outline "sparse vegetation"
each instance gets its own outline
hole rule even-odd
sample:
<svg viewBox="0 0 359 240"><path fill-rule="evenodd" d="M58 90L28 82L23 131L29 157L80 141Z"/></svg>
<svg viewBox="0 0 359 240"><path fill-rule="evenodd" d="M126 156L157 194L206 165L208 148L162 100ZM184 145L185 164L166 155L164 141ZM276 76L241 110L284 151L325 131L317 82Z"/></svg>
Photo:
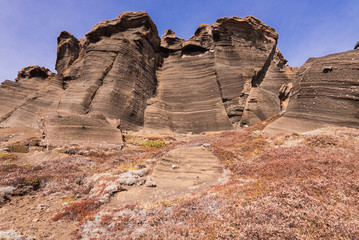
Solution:
<svg viewBox="0 0 359 240"><path fill-rule="evenodd" d="M11 162L15 160L17 160L17 156L14 154L3 151L0 150L0 161Z"/></svg>
<svg viewBox="0 0 359 240"><path fill-rule="evenodd" d="M356 207L359 200L358 188L359 174L358 148L351 147L349 152L336 141L329 138L322 139L312 138L308 141L306 136L298 135L267 139L260 136L254 137L247 131L240 132L226 132L195 137L185 144L197 144L201 142L210 142L212 150L232 173L231 179L228 183L214 187L197 195L179 199L165 200L145 206L138 205L134 207L100 212L82 226L88 225L104 230L100 235L82 228L78 228L79 235L98 239L108 236L117 238L164 239L355 239L359 237L359 211ZM295 140L295 144L282 146L285 142Z"/></svg>
<svg viewBox="0 0 359 240"><path fill-rule="evenodd" d="M305 138L304 141L305 144L312 147L320 147L324 148L327 147L331 147L336 146L340 144L339 140L334 137L326 135L313 135L315 136L310 136Z"/></svg>
<svg viewBox="0 0 359 240"><path fill-rule="evenodd" d="M4 160L0 167L0 186L18 186L30 187L45 194L64 192L65 196L59 204L67 204L59 213L52 216L54 221L62 220L78 222L75 238L108 239L355 239L359 238L359 212L357 208L359 200L359 147L356 135L301 135L297 134L266 138L257 133L252 134L259 129L250 127L240 131L230 131L191 136L179 141L175 139L136 137L131 138L137 144L129 144L122 150L86 149L76 148L76 152L64 151L67 157L46 161L36 166L17 164L5 160L9 153L4 154ZM231 173L229 181L193 195L144 204L134 204L122 206L117 209L100 207L105 203L101 198L105 193L104 189L112 183L124 172L140 169L151 164L153 160L161 158L165 153L177 147L194 146L202 146L204 142L209 144L206 148L214 154ZM96 190L96 199L87 199ZM148 146L142 145L147 142L152 143Z"/></svg>
<svg viewBox="0 0 359 240"><path fill-rule="evenodd" d="M69 206L65 207L64 211L55 215L52 220L57 221L61 219L74 220L81 222L85 220L96 213L98 209L102 204L101 202L96 199L92 199L80 202L71 204Z"/></svg>
<svg viewBox="0 0 359 240"><path fill-rule="evenodd" d="M170 143L165 141L160 140L156 139L158 140L148 140L146 141L141 145L155 148L160 148L168 145Z"/></svg>
<svg viewBox="0 0 359 240"><path fill-rule="evenodd" d="M8 148L10 152L17 153L28 153L29 151L29 149L25 144L21 143L16 143L18 144L13 144L6 147Z"/></svg>

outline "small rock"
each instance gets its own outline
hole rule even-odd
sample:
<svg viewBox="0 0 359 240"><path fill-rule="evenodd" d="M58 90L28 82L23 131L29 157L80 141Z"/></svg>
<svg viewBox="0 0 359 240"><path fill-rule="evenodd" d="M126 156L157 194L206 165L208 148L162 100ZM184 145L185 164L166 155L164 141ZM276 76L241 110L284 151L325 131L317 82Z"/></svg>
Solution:
<svg viewBox="0 0 359 240"><path fill-rule="evenodd" d="M176 165L172 165L172 169L175 169L180 168Z"/></svg>
<svg viewBox="0 0 359 240"><path fill-rule="evenodd" d="M146 181L147 185L146 183L146 187L157 187L157 184L150 178L149 177Z"/></svg>
<svg viewBox="0 0 359 240"><path fill-rule="evenodd" d="M140 185L140 186L146 183L146 179L142 178L141 177L138 181L138 185Z"/></svg>
<svg viewBox="0 0 359 240"><path fill-rule="evenodd" d="M9 148L1 148L0 150L2 151L9 152L10 152Z"/></svg>
<svg viewBox="0 0 359 240"><path fill-rule="evenodd" d="M39 204L37 207L37 209L42 210L49 208L49 205L45 204Z"/></svg>
<svg viewBox="0 0 359 240"><path fill-rule="evenodd" d="M132 175L141 177L145 175L146 171L143 169L141 170L137 170L131 171L131 173Z"/></svg>
<svg viewBox="0 0 359 240"><path fill-rule="evenodd" d="M35 220L34 218L32 222L39 222L39 219L35 218Z"/></svg>
<svg viewBox="0 0 359 240"><path fill-rule="evenodd" d="M149 159L145 160L150 163L156 161L156 158L151 158Z"/></svg>
<svg viewBox="0 0 359 240"><path fill-rule="evenodd" d="M136 184L137 180L134 176L130 176L132 177L124 178L120 178L117 180L119 184L124 185L132 186L132 185Z"/></svg>
<svg viewBox="0 0 359 240"><path fill-rule="evenodd" d="M103 192L106 194L112 195L120 191L121 187L118 185L112 184L114 185L107 186L104 190Z"/></svg>
<svg viewBox="0 0 359 240"><path fill-rule="evenodd" d="M13 194L14 190L16 190L16 188L12 186L7 186L3 187L0 187L0 194L3 193L8 195Z"/></svg>
<svg viewBox="0 0 359 240"><path fill-rule="evenodd" d="M77 153L80 155L84 155L88 154L89 151L85 150L81 150Z"/></svg>
<svg viewBox="0 0 359 240"><path fill-rule="evenodd" d="M201 146L206 147L210 147L212 145L208 143L203 143L203 145Z"/></svg>
<svg viewBox="0 0 359 240"><path fill-rule="evenodd" d="M99 195L95 193L91 195L87 198L90 199L94 199Z"/></svg>

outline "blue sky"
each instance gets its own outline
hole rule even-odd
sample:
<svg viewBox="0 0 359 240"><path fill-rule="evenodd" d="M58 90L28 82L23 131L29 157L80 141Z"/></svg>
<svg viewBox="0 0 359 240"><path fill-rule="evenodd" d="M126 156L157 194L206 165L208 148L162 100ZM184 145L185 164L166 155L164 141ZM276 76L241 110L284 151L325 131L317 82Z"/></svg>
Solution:
<svg viewBox="0 0 359 240"><path fill-rule="evenodd" d="M257 17L265 23L275 28L279 35L279 48L292 66L300 66L310 57L316 57L343 51L351 50L359 39L359 0L205 0L177 0L173 1L157 0L0 0L0 82L6 79L13 80L21 68L31 65L45 66L53 71L56 58L56 39L59 33L64 30L69 31L78 38L82 38L95 24L103 20L116 18L123 11L147 11L155 23L161 36L168 27L175 31L179 37L189 38L201 23L215 23L218 17L229 16L237 16L244 17L250 15Z"/></svg>

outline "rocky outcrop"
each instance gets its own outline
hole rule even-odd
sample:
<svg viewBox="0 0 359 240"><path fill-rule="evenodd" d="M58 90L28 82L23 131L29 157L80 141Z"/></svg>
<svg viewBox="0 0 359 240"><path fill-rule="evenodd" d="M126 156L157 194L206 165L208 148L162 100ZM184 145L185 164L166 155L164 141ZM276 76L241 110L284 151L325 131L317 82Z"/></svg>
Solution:
<svg viewBox="0 0 359 240"><path fill-rule="evenodd" d="M278 92L282 85L290 83L294 70L285 65L286 61L276 48L278 35L273 28L269 27L253 17L240 18L236 17L221 18L212 26L205 24L200 25L193 36L186 41L177 37L173 31L168 30L162 38L161 46L165 54L163 66L157 71L158 83L157 96L149 100L145 115L145 128L154 129L165 131L192 132L212 131L237 128L240 124L252 125L272 115L281 111L281 103L278 97ZM268 69L270 69L270 75L265 79Z"/></svg>
<svg viewBox="0 0 359 240"><path fill-rule="evenodd" d="M286 61L276 47L278 35L275 30L253 17L227 17L218 19L214 25L201 24L192 37L187 40L177 37L175 32L168 30L160 39L155 25L146 12L127 12L110 21L104 21L94 26L84 39L76 39L71 33L61 32L58 39L56 67L57 75L46 69L34 65L20 71L16 82L6 81L0 87L0 103L4 106L0 110L0 127L15 127L20 125L25 127L40 128L38 120L50 112L59 112L73 116L83 116L85 120L95 112L100 112L109 121L121 121L121 129L138 130L142 128L174 132L195 132L225 130L238 128L242 125L251 125L283 110L288 97L288 89L278 96L280 89L291 84L293 74L295 70L286 65ZM76 127L81 117L68 117L68 121L73 120ZM48 120L50 125L59 123Z"/></svg>
<svg viewBox="0 0 359 240"><path fill-rule="evenodd" d="M57 39L57 57L56 61L55 68L56 69L58 74L62 76L67 69L71 66L76 59L78 59L81 47L80 43L77 38L76 38L71 34L65 31L62 31Z"/></svg>
<svg viewBox="0 0 359 240"><path fill-rule="evenodd" d="M0 110L0 127L25 127L38 128L38 121L37 123L38 115L42 112L46 112L52 109L56 109L58 101L63 93L64 92L61 81L56 75L49 70L45 68L37 66L31 66L24 68L19 72L15 82L11 81L4 81L0 86L0 101L1 105Z"/></svg>
<svg viewBox="0 0 359 240"><path fill-rule="evenodd" d="M114 119L121 119L123 127L133 129L143 125L143 118L147 99L153 96L156 90L157 83L155 70L160 63L160 57L159 53L160 41L156 27L148 15L144 12L133 13L129 11L110 21L105 21L98 24L86 35L82 59L76 62L73 70L72 66L67 70L72 73L72 77L67 76L68 79L72 79L66 91L59 104L58 110L71 112L77 114L87 114L96 111L103 113L107 118Z"/></svg>
<svg viewBox="0 0 359 240"><path fill-rule="evenodd" d="M19 71L18 74L17 78L15 80L16 82L21 81L25 81L31 78L44 79L46 79L51 76L54 76L54 72L53 74L49 69L43 67L37 66L28 66Z"/></svg>
<svg viewBox="0 0 359 240"><path fill-rule="evenodd" d="M359 94L359 50L353 50L351 51L334 54L323 57L309 59L299 70L295 78L295 83L292 90L292 95L287 110L283 117L267 127L267 131L299 131L308 130L329 125L337 125L351 127L359 127L359 112L358 108Z"/></svg>
<svg viewBox="0 0 359 240"><path fill-rule="evenodd" d="M106 118L100 113L92 113L88 115L79 115L57 112L55 113L49 113L42 116L41 121L42 130L45 137L42 144L48 146L61 146L70 145L74 143L81 146L86 146L106 148L118 147L123 143L122 134L120 130L116 128L116 126L108 122Z"/></svg>
<svg viewBox="0 0 359 240"><path fill-rule="evenodd" d="M243 115L241 121L241 125L252 125L268 118L268 117L278 113L284 111L287 107L292 86L292 81L297 70L296 68L286 65L287 61L282 55L278 48L275 53L271 62L263 77L259 85L255 85L250 88L246 94L248 94L247 100L244 107Z"/></svg>

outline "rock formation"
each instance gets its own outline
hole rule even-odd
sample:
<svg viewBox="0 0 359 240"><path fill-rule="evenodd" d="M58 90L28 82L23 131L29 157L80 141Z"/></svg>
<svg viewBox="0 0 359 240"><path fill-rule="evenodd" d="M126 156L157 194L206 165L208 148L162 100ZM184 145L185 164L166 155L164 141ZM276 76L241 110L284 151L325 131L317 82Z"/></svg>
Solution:
<svg viewBox="0 0 359 240"><path fill-rule="evenodd" d="M267 131L297 131L308 130L329 125L337 125L351 127L359 127L359 110L358 106L359 96L359 49L330 55L324 57L316 58L310 58L299 70L295 77L295 81L287 110L283 117L267 127Z"/></svg>
<svg viewBox="0 0 359 240"><path fill-rule="evenodd" d="M265 119L273 114L280 112L280 101L278 97L278 92L282 84L287 84L291 82L292 69L285 65L285 60L276 48L278 35L275 30L252 17L240 18L232 17L218 19L217 23L211 26L204 24L200 25L193 36L187 41L177 37L173 30L167 30L165 34L161 39L161 48L164 55L163 65L157 71L158 85L156 97L149 99L145 114L145 127L151 129L184 132L196 132L222 130L236 128L240 123L251 125ZM264 82L266 74L270 66L271 72ZM270 76L275 74L277 79ZM262 85L267 86L262 89Z"/></svg>
<svg viewBox="0 0 359 240"><path fill-rule="evenodd" d="M73 63L79 56L80 51L81 47L80 42L71 34L65 31L62 31L57 39L57 57L56 61L55 68L57 71L58 75L63 75L64 73Z"/></svg>
<svg viewBox="0 0 359 240"><path fill-rule="evenodd" d="M92 113L88 115L79 115L55 112L57 113L46 113L41 119L41 124L44 135L43 145L49 146L70 145L74 143L81 145L96 147L115 147L123 144L121 131L109 123L105 117L100 113Z"/></svg>
<svg viewBox="0 0 359 240"><path fill-rule="evenodd" d="M276 47L278 35L275 30L253 17L226 17L218 19L214 25L201 24L192 37L187 40L177 37L175 32L168 30L160 39L155 25L146 12L127 12L110 21L104 21L94 26L92 30L86 34L86 38L78 40L69 32L61 32L58 38L56 68L57 74L52 73L47 69L36 66L31 66L20 71L16 82L6 81L0 86L0 127L24 126L34 128L40 128L38 120L46 114L58 111L73 116L65 118L82 121L95 112L99 112L110 121L121 120L121 128L130 130L149 129L183 133L234 129L242 125L251 125L283 110L289 91L279 94L280 89L291 84L296 69L286 65L286 61ZM48 124L63 124L49 119ZM77 126L82 124L73 122Z"/></svg>
<svg viewBox="0 0 359 240"><path fill-rule="evenodd" d="M15 82L11 81L4 81L0 86L0 101L1 105L0 112L0 127L24 127L39 128L38 123L38 114L51 110L56 110L58 101L60 97L64 92L61 81L57 76L49 70L45 68L37 66L30 66L25 68L24 68L19 72Z"/></svg>

